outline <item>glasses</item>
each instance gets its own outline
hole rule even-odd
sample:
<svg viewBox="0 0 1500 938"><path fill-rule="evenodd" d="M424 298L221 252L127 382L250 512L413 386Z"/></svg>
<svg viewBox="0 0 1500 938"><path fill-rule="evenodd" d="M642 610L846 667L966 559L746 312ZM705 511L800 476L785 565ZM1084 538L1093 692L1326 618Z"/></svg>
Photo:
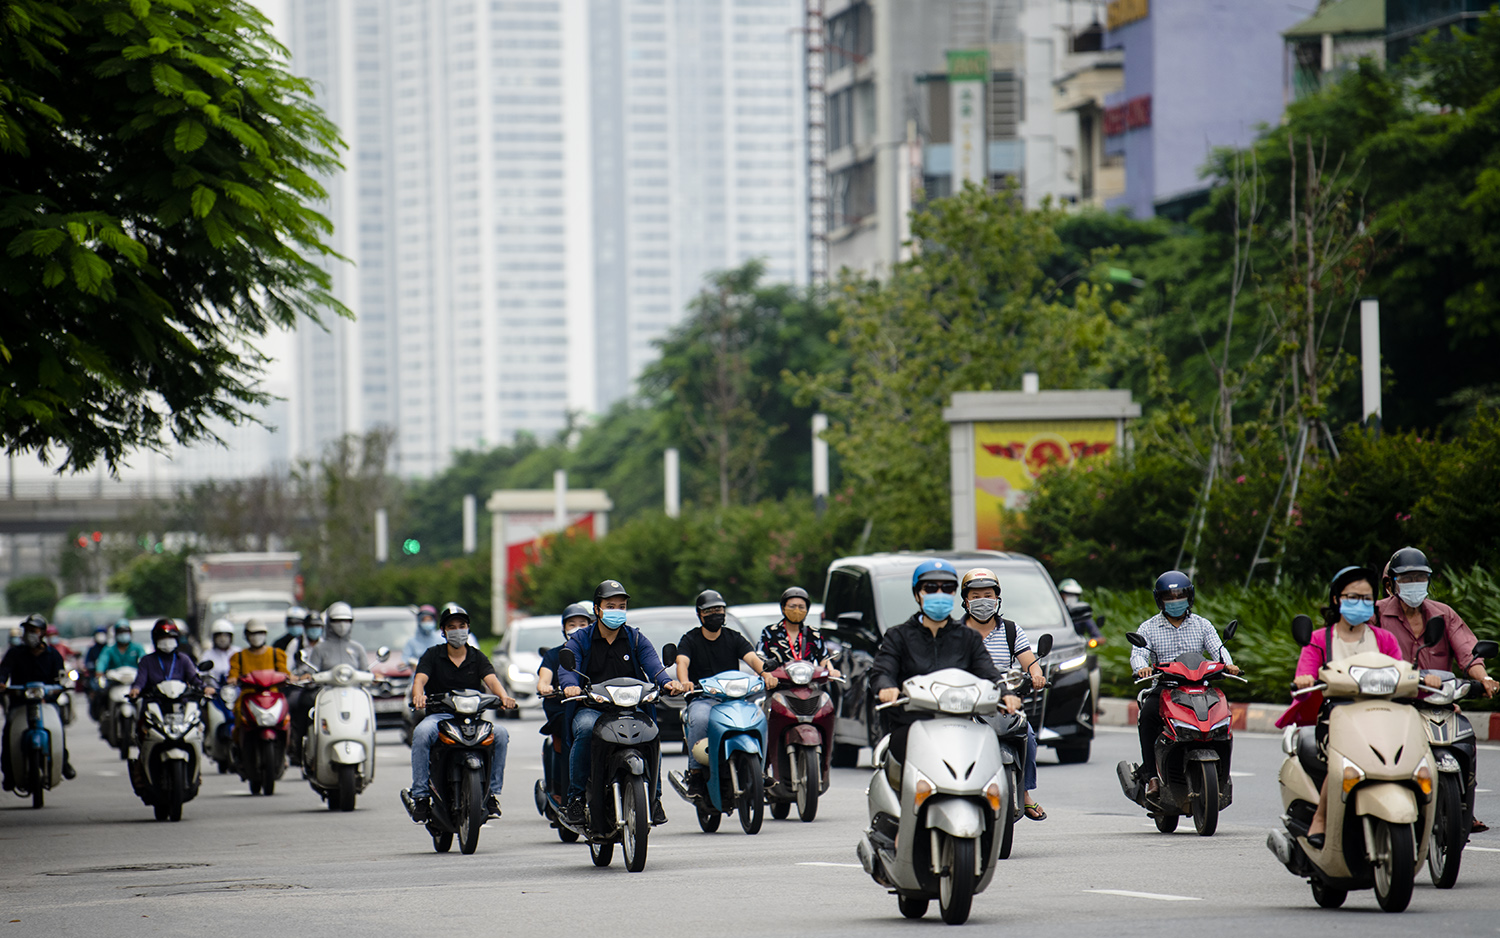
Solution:
<svg viewBox="0 0 1500 938"><path fill-rule="evenodd" d="M919 585L922 593L929 594L933 594L940 592L951 594L957 591L957 583L945 582L940 583L932 582L926 582Z"/></svg>
<svg viewBox="0 0 1500 938"><path fill-rule="evenodd" d="M1373 593L1369 594L1362 594L1346 593L1337 597L1343 601L1373 601L1374 598Z"/></svg>

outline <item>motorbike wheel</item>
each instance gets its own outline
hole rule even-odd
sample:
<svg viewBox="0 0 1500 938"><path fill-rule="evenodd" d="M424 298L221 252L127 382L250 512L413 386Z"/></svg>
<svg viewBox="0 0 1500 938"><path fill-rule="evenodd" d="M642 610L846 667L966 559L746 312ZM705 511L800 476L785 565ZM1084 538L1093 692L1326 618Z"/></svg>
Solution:
<svg viewBox="0 0 1500 938"><path fill-rule="evenodd" d="M248 783L251 796L257 796L261 794L261 786L258 779L251 778Z"/></svg>
<svg viewBox="0 0 1500 938"><path fill-rule="evenodd" d="M763 770L759 759L746 752L737 752L734 756L736 764L736 773L746 787L738 798L737 810L742 828L746 834L753 835L759 832L762 826L764 813Z"/></svg>
<svg viewBox="0 0 1500 938"><path fill-rule="evenodd" d="M355 808L357 788L356 766L348 764L339 766L338 790L336 794L338 810L342 812L352 812ZM331 795L330 802L334 800Z"/></svg>
<svg viewBox="0 0 1500 938"><path fill-rule="evenodd" d="M908 919L920 919L924 917L929 905L929 900L923 899L898 896L898 909L903 916Z"/></svg>
<svg viewBox="0 0 1500 938"><path fill-rule="evenodd" d="M1020 781L1019 773L1012 764L1007 770L1007 780L1009 787L1008 803L1002 808L999 820L1001 841L997 855L998 859L1007 859L1011 856L1016 815L1014 807L1018 800Z"/></svg>
<svg viewBox="0 0 1500 938"><path fill-rule="evenodd" d="M1347 889L1338 889L1325 885L1313 880L1310 885L1314 899L1318 906L1331 909L1342 907L1347 897Z"/></svg>
<svg viewBox="0 0 1500 938"><path fill-rule="evenodd" d="M1081 744L1066 747L1060 746L1055 749L1056 756L1060 764L1083 764L1089 761L1091 753L1091 741L1086 741Z"/></svg>
<svg viewBox="0 0 1500 938"><path fill-rule="evenodd" d="M163 804L157 803L152 806L155 820L160 822L169 820L169 815L166 806Z"/></svg>
<svg viewBox="0 0 1500 938"><path fill-rule="evenodd" d="M1219 812L1219 794L1217 764L1209 762L1198 762L1199 772L1192 802L1192 815L1196 832L1203 837L1212 836L1216 831Z"/></svg>
<svg viewBox="0 0 1500 938"><path fill-rule="evenodd" d="M698 822L702 831L706 833L712 833L718 831L723 815L709 806L698 805L696 809Z"/></svg>
<svg viewBox="0 0 1500 938"><path fill-rule="evenodd" d="M601 868L610 866L613 856L614 846L613 842L602 843L598 844L590 842L589 846L592 864Z"/></svg>
<svg viewBox="0 0 1500 938"><path fill-rule="evenodd" d="M173 822L180 821L186 789L186 767L182 762L175 760L167 760L171 763L166 768L165 778L166 784L165 791L161 793L167 820Z"/></svg>
<svg viewBox="0 0 1500 938"><path fill-rule="evenodd" d="M276 780L279 774L279 767L276 763L275 745L274 740L261 740L258 755L258 763L257 768L261 775L260 786L263 794L267 796L273 795Z"/></svg>
<svg viewBox="0 0 1500 938"><path fill-rule="evenodd" d="M579 838L579 833L560 823L556 827L559 838L563 843L576 843Z"/></svg>
<svg viewBox="0 0 1500 938"><path fill-rule="evenodd" d="M786 820L790 814L792 803L787 801L773 801L770 806L772 818L778 820Z"/></svg>
<svg viewBox="0 0 1500 938"><path fill-rule="evenodd" d="M1412 826L1395 824L1382 820L1373 820L1373 853L1386 858L1374 866L1374 889L1378 903L1385 912L1399 912L1406 909L1413 893L1415 874L1415 854Z"/></svg>
<svg viewBox="0 0 1500 938"><path fill-rule="evenodd" d="M646 862L649 835L651 824L645 781L641 776L628 775L620 778L617 784L623 830L621 844L623 858L628 872L639 872L643 870Z"/></svg>
<svg viewBox="0 0 1500 938"><path fill-rule="evenodd" d="M1451 889L1457 881L1465 839L1463 827L1466 814L1458 778L1453 774L1439 773L1434 824L1427 862L1431 879L1436 888Z"/></svg>
<svg viewBox="0 0 1500 938"><path fill-rule="evenodd" d="M435 852L442 853L446 853L450 851L455 835L451 832L431 832Z"/></svg>
<svg viewBox="0 0 1500 938"><path fill-rule="evenodd" d="M821 759L814 748L802 748L799 755L803 761L803 783L797 792L797 807L800 820L804 822L812 821L817 813L820 790Z"/></svg>
<svg viewBox="0 0 1500 938"><path fill-rule="evenodd" d="M1155 824L1159 832L1168 834L1173 833L1177 829L1180 818L1177 814L1164 814L1159 814L1154 817Z"/></svg>
<svg viewBox="0 0 1500 938"><path fill-rule="evenodd" d="M484 797L486 788L485 779L480 770L466 769L463 778L457 802L458 836L461 853L468 855L475 853L480 830L486 819Z"/></svg>
<svg viewBox="0 0 1500 938"><path fill-rule="evenodd" d="M41 809L44 804L44 773L41 758L34 758L32 767L30 785L33 809Z"/></svg>
<svg viewBox="0 0 1500 938"><path fill-rule="evenodd" d="M944 873L939 880L939 907L944 922L951 925L963 924L969 916L978 878L975 872L976 856L976 843L975 839L944 836L942 845Z"/></svg>

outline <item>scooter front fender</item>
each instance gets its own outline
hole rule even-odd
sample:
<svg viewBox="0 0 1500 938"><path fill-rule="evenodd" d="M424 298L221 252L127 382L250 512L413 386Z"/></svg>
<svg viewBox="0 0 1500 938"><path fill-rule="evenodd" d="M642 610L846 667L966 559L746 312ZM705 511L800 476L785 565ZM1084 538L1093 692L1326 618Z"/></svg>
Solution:
<svg viewBox="0 0 1500 938"><path fill-rule="evenodd" d="M1358 788L1354 793L1354 812L1358 815L1366 815L1379 818L1395 824L1411 824L1417 821L1420 813L1415 794L1412 790L1398 783L1375 783Z"/></svg>
<svg viewBox="0 0 1500 938"><path fill-rule="evenodd" d="M798 724L788 728L784 738L787 744L808 746L813 747L823 745L824 740L821 731L813 724Z"/></svg>
<svg viewBox="0 0 1500 938"><path fill-rule="evenodd" d="M364 744L353 740L344 740L331 743L328 748L329 761L335 765L350 764L362 764L366 759L366 749Z"/></svg>
<svg viewBox="0 0 1500 938"><path fill-rule="evenodd" d="M944 798L933 796L925 806L925 827L941 830L952 836L963 838L979 838L986 829L984 814L975 802L967 798Z"/></svg>

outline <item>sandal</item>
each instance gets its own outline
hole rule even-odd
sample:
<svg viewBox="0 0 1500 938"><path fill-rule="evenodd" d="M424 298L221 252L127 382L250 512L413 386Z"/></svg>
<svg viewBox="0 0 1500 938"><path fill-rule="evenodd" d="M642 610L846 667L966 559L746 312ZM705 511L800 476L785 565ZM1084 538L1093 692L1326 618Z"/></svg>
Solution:
<svg viewBox="0 0 1500 938"><path fill-rule="evenodd" d="M1024 807L1025 816L1030 819L1036 821L1044 821L1048 816L1039 803L1033 802L1027 802Z"/></svg>
<svg viewBox="0 0 1500 938"><path fill-rule="evenodd" d="M1472 819L1471 833L1477 833L1489 831L1489 826L1482 821L1476 818Z"/></svg>

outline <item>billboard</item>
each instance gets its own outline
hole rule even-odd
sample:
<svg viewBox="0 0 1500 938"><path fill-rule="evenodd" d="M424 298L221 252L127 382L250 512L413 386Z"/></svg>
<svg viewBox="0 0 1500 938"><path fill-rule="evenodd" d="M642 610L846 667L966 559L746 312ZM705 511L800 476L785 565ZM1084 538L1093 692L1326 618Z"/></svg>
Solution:
<svg viewBox="0 0 1500 938"><path fill-rule="evenodd" d="M1041 472L1053 465L1066 466L1086 457L1109 453L1116 445L1119 431L1116 419L1082 419L1076 420L993 421L973 423L974 443L974 501L976 546L980 548L1003 549L1003 509L1018 510L1024 508L1027 493Z"/></svg>

